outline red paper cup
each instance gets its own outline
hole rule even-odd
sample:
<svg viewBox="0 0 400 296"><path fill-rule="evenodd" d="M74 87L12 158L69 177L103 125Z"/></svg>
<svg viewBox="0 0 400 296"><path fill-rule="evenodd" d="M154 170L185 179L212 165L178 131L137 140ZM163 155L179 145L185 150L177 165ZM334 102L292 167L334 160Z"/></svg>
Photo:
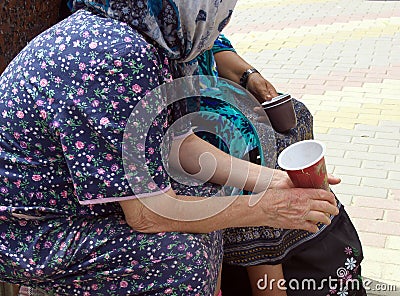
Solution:
<svg viewBox="0 0 400 296"><path fill-rule="evenodd" d="M282 151L278 158L278 165L287 172L290 178L296 187L324 189L329 191L329 186L326 167L324 158L325 152L325 146L322 142L314 140L304 140L291 145Z"/></svg>

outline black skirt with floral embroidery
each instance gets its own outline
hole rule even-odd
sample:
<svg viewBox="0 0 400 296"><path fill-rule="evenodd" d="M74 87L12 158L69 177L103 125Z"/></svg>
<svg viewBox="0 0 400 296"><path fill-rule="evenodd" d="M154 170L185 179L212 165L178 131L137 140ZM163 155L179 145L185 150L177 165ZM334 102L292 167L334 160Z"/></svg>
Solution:
<svg viewBox="0 0 400 296"><path fill-rule="evenodd" d="M367 296L366 292L363 286L363 280L361 276L361 264L363 257L362 247L356 231L348 215L342 206L340 213L335 220L319 237L304 244L298 248L296 253L286 257L282 264L284 275L284 281L281 286L285 287L288 296ZM246 296L251 296L252 294L245 267L230 265L225 263L223 267L222 280L222 290L224 296L233 296L237 295ZM270 288L272 279L265 275L259 282L258 288L262 290Z"/></svg>

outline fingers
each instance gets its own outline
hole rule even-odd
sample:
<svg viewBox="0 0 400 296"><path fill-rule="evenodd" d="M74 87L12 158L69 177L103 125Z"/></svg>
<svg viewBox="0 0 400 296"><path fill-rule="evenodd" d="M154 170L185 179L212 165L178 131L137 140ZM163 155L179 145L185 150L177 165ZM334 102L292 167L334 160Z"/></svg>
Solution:
<svg viewBox="0 0 400 296"><path fill-rule="evenodd" d="M341 181L341 179L330 174L328 174L328 183L331 185L335 185L340 183Z"/></svg>
<svg viewBox="0 0 400 296"><path fill-rule="evenodd" d="M262 97L266 100L264 101L269 101L273 99L271 98L275 97L268 91L264 91L263 95Z"/></svg>
<svg viewBox="0 0 400 296"><path fill-rule="evenodd" d="M270 82L264 79L260 83L260 87L259 85L260 92L265 100L268 101L273 100L271 99L275 97L279 95L278 94L276 90Z"/></svg>
<svg viewBox="0 0 400 296"><path fill-rule="evenodd" d="M324 213L316 211L310 211L304 218L305 220L310 222L314 222L314 224L318 223L322 223L326 225L330 225L331 223L331 221L329 217Z"/></svg>
<svg viewBox="0 0 400 296"><path fill-rule="evenodd" d="M311 200L310 203L310 211L305 214L303 218L305 220L308 222L311 222L315 224L318 223L322 223L326 225L330 225L331 221L330 216L333 215L337 215L339 212L337 206L333 205L330 203L326 201L316 200Z"/></svg>
<svg viewBox="0 0 400 296"><path fill-rule="evenodd" d="M299 229L305 230L312 233L317 233L319 231L318 227L315 223L307 221L305 221L301 226L301 228Z"/></svg>
<svg viewBox="0 0 400 296"><path fill-rule="evenodd" d="M310 192L310 196L309 198L316 201L326 201L328 202L335 207L337 206L336 200L334 194L325 190L319 189L309 189L315 192Z"/></svg>
<svg viewBox="0 0 400 296"><path fill-rule="evenodd" d="M309 197L308 210L306 210L304 216L302 217L303 221L302 229L308 228L307 231L314 232L319 230L316 226L311 228L310 227L309 223L315 224L320 223L327 225L331 225L331 215L337 215L339 212L334 195L332 193L321 190L313 190Z"/></svg>
<svg viewBox="0 0 400 296"><path fill-rule="evenodd" d="M266 87L267 85L268 92L271 97L272 98L278 96L278 94L276 90L272 84L268 81L266 79Z"/></svg>
<svg viewBox="0 0 400 296"><path fill-rule="evenodd" d="M272 100L275 97L279 95L273 86L269 81L265 80L264 79L265 84L262 85L263 95L263 96L267 102L268 101Z"/></svg>
<svg viewBox="0 0 400 296"><path fill-rule="evenodd" d="M263 78L261 74L254 74L249 77L249 80L247 86L249 91L258 99L260 103L271 100L274 97L278 95L275 89L271 83L265 79Z"/></svg>
<svg viewBox="0 0 400 296"><path fill-rule="evenodd" d="M326 201L312 200L310 202L310 210L313 211L317 211L325 214L326 213L332 215L337 215L338 213L338 209L335 201L335 204L332 204Z"/></svg>

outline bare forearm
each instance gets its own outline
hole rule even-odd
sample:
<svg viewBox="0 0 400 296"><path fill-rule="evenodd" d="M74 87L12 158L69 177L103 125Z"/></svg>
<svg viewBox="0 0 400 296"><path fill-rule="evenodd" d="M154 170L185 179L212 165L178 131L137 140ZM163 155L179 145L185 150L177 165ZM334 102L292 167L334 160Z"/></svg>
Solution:
<svg viewBox="0 0 400 296"><path fill-rule="evenodd" d="M228 79L237 83L239 83L242 75L246 70L253 67L249 64L235 52L227 51L221 51L214 55L217 64L218 72L219 76Z"/></svg>
<svg viewBox="0 0 400 296"><path fill-rule="evenodd" d="M258 226L268 226L280 228L302 229L314 232L318 230L316 222L330 224L330 220L325 213L334 215L338 213L333 194L324 190L308 189L300 189L284 189L280 190L272 189L257 196L258 202L251 206L249 204L249 196L210 197L212 198L185 196L176 196L172 189L168 193L144 198L124 201L120 202L128 224L137 231L146 233L169 232L206 233L217 230L233 227Z"/></svg>
<svg viewBox="0 0 400 296"><path fill-rule="evenodd" d="M191 135L179 145L175 146L175 151L170 153L176 154L179 149L179 161L182 168L188 173L204 181L210 181L217 184L231 186L255 192L259 192L265 190L269 186L275 172L275 170L257 165L231 156L223 152L195 135Z"/></svg>
<svg viewBox="0 0 400 296"><path fill-rule="evenodd" d="M125 214L128 224L133 228L138 231L146 233L169 232L175 231L179 232L198 233L205 233L230 227L256 226L262 224L257 218L261 209L256 207L251 208L248 203L249 197L244 195L237 197L227 196L211 197L211 198L187 196L177 196L171 189L167 194L120 202Z"/></svg>
<svg viewBox="0 0 400 296"><path fill-rule="evenodd" d="M209 198L192 196L178 196L171 189L167 194L163 194L120 203L128 217L128 222L133 228L142 232L151 232L174 231L202 233L230 227L253 226L262 225L259 218L261 209L256 206L251 208L252 201L262 199L262 194L248 196L244 195L238 196L213 197ZM170 164L183 173L187 173L202 181L210 181L217 184L232 186L255 192L264 192L268 187L274 170L260 166L232 157L193 134L184 139L178 140L173 142L169 160ZM263 194L274 195L275 191Z"/></svg>
<svg viewBox="0 0 400 296"><path fill-rule="evenodd" d="M227 51L223 51L215 54L215 59L217 64L218 74L222 77L228 79L237 83L240 83L240 80L244 72L253 67L237 54L234 52ZM246 87L256 98L261 103L267 100L269 100L278 95L278 94L274 86L259 73L255 72L249 75L247 79Z"/></svg>
<svg viewBox="0 0 400 296"><path fill-rule="evenodd" d="M194 135L190 135L186 139L174 142L171 153L172 163L179 163L185 171L216 183L229 185L260 193L249 196L243 195L239 196L213 197L177 196L172 189L166 193L148 197L120 202L128 224L134 229L141 232L150 233L173 231L195 233L205 233L231 227L258 226L269 226L281 228L302 229L315 232L317 229L316 222L329 224L330 220L325 213L336 215L337 211L334 195L324 190L291 188L285 183L288 178L285 173L280 174L277 170L272 179L270 189L267 190L273 170L237 159L228 155ZM201 161L205 154L206 161ZM201 169L211 167L213 170Z"/></svg>

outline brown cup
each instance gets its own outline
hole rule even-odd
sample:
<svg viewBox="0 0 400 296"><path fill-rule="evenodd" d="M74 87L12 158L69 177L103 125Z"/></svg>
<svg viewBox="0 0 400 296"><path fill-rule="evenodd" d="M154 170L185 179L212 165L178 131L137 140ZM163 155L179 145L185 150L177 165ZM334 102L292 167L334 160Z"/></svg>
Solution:
<svg viewBox="0 0 400 296"><path fill-rule="evenodd" d="M295 127L297 123L296 115L294 109L293 102L290 95L286 94L285 95L281 95L275 98L270 101L262 103L262 107L268 116L270 122L275 131L282 133L287 133L290 129Z"/></svg>

